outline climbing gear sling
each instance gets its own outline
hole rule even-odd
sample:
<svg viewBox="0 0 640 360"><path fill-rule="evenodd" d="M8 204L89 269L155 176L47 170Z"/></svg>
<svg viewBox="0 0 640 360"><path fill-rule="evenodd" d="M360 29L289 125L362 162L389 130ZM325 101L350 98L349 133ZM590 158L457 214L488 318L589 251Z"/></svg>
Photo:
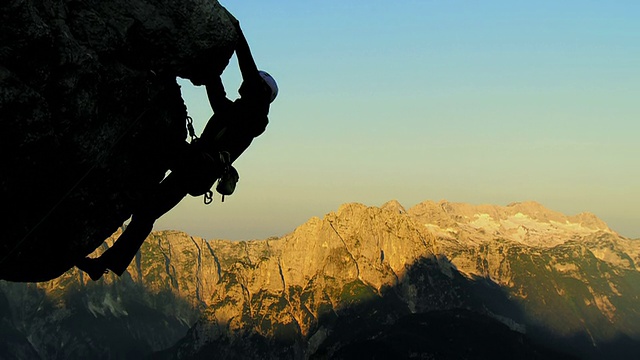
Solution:
<svg viewBox="0 0 640 360"><path fill-rule="evenodd" d="M224 202L226 196L230 195L234 192L239 176L237 171L231 164L231 158L229 152L223 151L216 154L212 154L202 149L202 145L198 143L199 138L195 132L193 125L193 119L187 115L186 122L187 129L191 140L189 145L194 147L193 151L188 154L191 158L189 161L192 172L198 172L190 179L188 193L196 197L202 195L204 196L203 202L206 205L213 203L213 192L211 189L217 180L216 191L222 195L221 201ZM214 141L218 140L221 134L219 134ZM217 169L222 168L221 174ZM220 132L224 133L224 129Z"/></svg>

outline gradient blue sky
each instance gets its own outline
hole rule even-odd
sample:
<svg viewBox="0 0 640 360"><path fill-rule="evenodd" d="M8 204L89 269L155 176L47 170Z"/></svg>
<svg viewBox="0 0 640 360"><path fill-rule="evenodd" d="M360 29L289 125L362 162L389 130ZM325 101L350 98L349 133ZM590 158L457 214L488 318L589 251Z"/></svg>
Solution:
<svg viewBox="0 0 640 360"><path fill-rule="evenodd" d="M258 64L276 78L282 91L272 107L268 129L236 163L241 177L236 193L224 202L203 206L201 198L188 198L157 222L155 229L177 229L210 239L258 239L286 234L313 216L321 216L350 201L377 206L395 198L408 208L425 200L499 204L531 200L570 215L589 210L624 236L640 238L640 143L640 2L634 1L375 1L268 1L221 1L240 21ZM197 128L201 130L211 113L204 90L181 80L184 97ZM235 98L240 79L234 59L223 77L229 94Z"/></svg>

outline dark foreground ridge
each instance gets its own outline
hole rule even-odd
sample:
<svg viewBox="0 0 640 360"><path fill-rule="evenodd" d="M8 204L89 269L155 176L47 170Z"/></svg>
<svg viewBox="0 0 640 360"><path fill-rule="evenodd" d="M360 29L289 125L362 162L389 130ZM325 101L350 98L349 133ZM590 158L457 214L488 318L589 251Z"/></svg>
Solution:
<svg viewBox="0 0 640 360"><path fill-rule="evenodd" d="M0 279L15 281L42 281L58 277L73 265L75 261L93 251L127 219L141 199L141 192L162 179L178 148L186 139L185 121L187 114L176 80L177 76L197 82L203 68L222 70L229 61L237 34L221 6L214 0L157 1L149 0L90 0L86 1L44 0L40 1L3 2L0 6L0 160L4 170L0 180L0 197L5 210L1 225L3 233L0 243Z"/></svg>
<svg viewBox="0 0 640 360"><path fill-rule="evenodd" d="M367 329L367 333L341 348L331 357L335 359L399 359L422 358L445 359L548 359L578 359L569 355L548 349L534 343L524 334L511 330L504 324L485 315L466 309L455 309L407 315L391 325L378 325Z"/></svg>
<svg viewBox="0 0 640 360"><path fill-rule="evenodd" d="M0 315L1 333L5 340L0 346L0 358L129 359L209 359L213 356L222 359L400 359L418 358L437 359L576 359L557 350L551 350L532 341L528 335L493 318L487 310L501 308L517 318L523 315L496 285L482 280L468 280L457 274L451 278L441 273L437 259L423 259L409 268L405 285L385 289L379 296L362 283L349 284L339 296L341 300L335 307L325 303L314 325L316 336L303 335L297 325L274 322L260 325L273 330L272 334L240 330L215 338L209 337L216 333L198 333L202 328L195 322L206 322L207 307L190 305L187 301L176 296L172 286L185 284L164 281L161 275L149 270L162 267L151 264L138 264L130 272L147 272L146 279L139 282L128 276L115 281L83 282L81 274L76 270L64 275L64 292L55 292L27 284L0 282ZM415 314L409 309L402 290L404 286L416 287L421 309ZM146 256L155 251L153 246L145 246ZM245 314L250 324L260 321ZM256 306L265 305L257 301ZM272 316L279 316L274 310Z"/></svg>

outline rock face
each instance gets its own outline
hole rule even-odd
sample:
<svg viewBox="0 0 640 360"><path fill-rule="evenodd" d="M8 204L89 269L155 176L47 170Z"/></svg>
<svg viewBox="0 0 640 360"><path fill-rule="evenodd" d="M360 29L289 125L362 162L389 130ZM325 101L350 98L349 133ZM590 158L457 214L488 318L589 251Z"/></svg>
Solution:
<svg viewBox="0 0 640 360"><path fill-rule="evenodd" d="M172 347L156 354L160 358L207 358L214 354L220 358L352 358L353 354L386 354L390 358L505 358L564 358L559 353L542 349L539 343L582 358L622 358L640 350L640 310L638 306L640 275L637 268L640 241L621 237L592 215L567 216L548 210L536 203L513 204L506 207L426 202L407 210L394 201L379 208L350 203L322 218L314 218L282 238L248 242L206 241L177 232L153 233L121 280L108 275L95 285L73 270L54 281L30 287L39 291L36 301L25 295L24 284L0 283L8 309L0 308L0 319L14 340L7 345L19 351L47 354L45 349L55 349L53 338L44 336L47 326L60 328L60 323L111 324L113 331L137 340L145 350L127 349L141 353L167 348L179 336L152 322L149 326L162 341L147 338L145 334L131 331L131 324L141 327L149 320L144 314L153 313L173 322L191 326L185 337ZM77 334L69 330L61 353L73 357L69 350L77 343L86 344L90 333ZM57 305L37 312L35 305L22 310L21 304L40 303ZM84 346L84 357L96 355Z"/></svg>
<svg viewBox="0 0 640 360"><path fill-rule="evenodd" d="M214 352L229 357L311 358L337 355L352 344L386 337L388 333L369 333L365 331L382 323L393 327L411 314L426 314L438 310L470 309L502 322L514 331L524 333L537 341L584 358L602 358L606 355L623 356L628 351L636 351L640 333L637 283L640 277L637 267L640 242L620 237L594 216L586 214L571 217L546 209L538 203L513 204L506 207L426 202L406 211L399 204L392 202L378 208L349 203L322 219L313 219L279 240L242 243L210 243L220 261L220 280L203 316L182 342L173 349L171 356L192 357ZM425 350L420 356L437 356L437 352Z"/></svg>
<svg viewBox="0 0 640 360"><path fill-rule="evenodd" d="M155 0L45 0L41 1L3 1L0 7L0 162L3 167L0 183L1 199L5 210L1 225L3 233L0 243L0 278L16 281L40 281L55 278L71 267L76 259L91 252L129 217L143 190L159 182L186 139L185 121L187 113L175 77L189 78L198 85L206 74L221 73L231 56L236 35L226 13L216 0L187 0L183 1Z"/></svg>

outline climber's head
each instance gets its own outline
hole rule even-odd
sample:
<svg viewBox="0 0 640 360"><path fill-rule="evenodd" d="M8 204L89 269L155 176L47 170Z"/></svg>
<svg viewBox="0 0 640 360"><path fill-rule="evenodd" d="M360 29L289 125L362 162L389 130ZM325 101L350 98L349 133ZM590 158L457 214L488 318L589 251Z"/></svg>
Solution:
<svg viewBox="0 0 640 360"><path fill-rule="evenodd" d="M258 71L260 78L252 78L243 82L239 90L239 94L243 97L253 98L261 102L265 102L266 105L274 101L278 93L278 87L275 81L271 75L264 71Z"/></svg>
<svg viewBox="0 0 640 360"><path fill-rule="evenodd" d="M275 80L270 74L265 71L260 70L259 73L261 77L268 87L269 87L270 91L270 98L269 102L273 102L277 96L278 94L278 88L277 84Z"/></svg>

